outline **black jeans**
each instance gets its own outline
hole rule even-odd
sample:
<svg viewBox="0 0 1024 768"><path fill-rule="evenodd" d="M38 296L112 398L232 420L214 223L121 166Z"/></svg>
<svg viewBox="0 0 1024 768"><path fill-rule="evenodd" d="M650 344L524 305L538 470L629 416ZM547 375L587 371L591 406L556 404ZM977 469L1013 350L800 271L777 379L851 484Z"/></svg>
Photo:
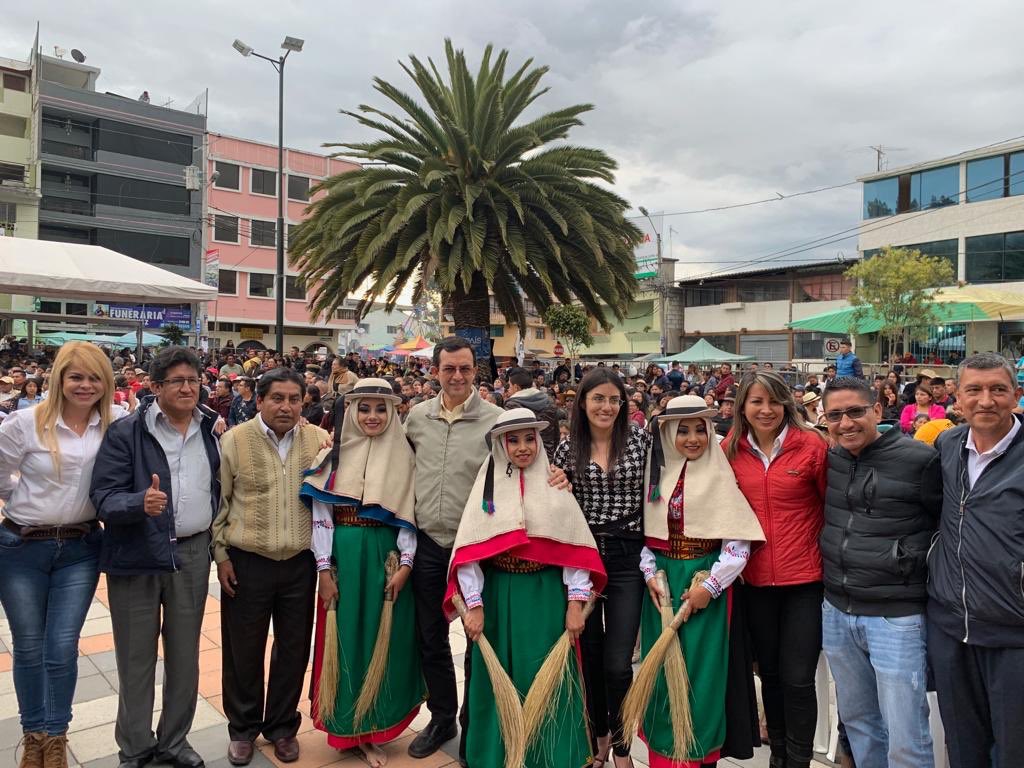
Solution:
<svg viewBox="0 0 1024 768"><path fill-rule="evenodd" d="M297 710L309 657L314 618L314 599L317 578L314 558L308 550L286 560L278 561L232 547L229 554L238 583L233 598L223 592L221 605L223 661L223 702L231 740L252 741L260 734L271 741L296 735L301 724L301 715ZM268 686L264 694L264 659L271 619L274 627L274 639L271 653Z"/></svg>
<svg viewBox="0 0 1024 768"><path fill-rule="evenodd" d="M449 624L442 609L447 582L447 573L451 550L442 547L426 534L419 531L415 566L412 572L412 587L415 600L417 637L422 663L422 669L428 692L427 704L432 720L441 724L454 723L458 708L456 681L449 637Z"/></svg>
<svg viewBox="0 0 1024 768"><path fill-rule="evenodd" d="M639 566L642 541L601 536L596 539L608 576L608 583L603 596L588 619L581 637L581 647L587 708L593 737L612 736L615 754L622 756L629 754L629 747L622 744L621 704L633 679L632 656L639 630L642 604L645 593L645 585Z"/></svg>
<svg viewBox="0 0 1024 768"><path fill-rule="evenodd" d="M930 620L927 626L927 641L929 662L933 671L940 712L945 729L946 743L951 768L987 768L993 764L1003 768L1024 765L1024 698L1020 695L1024 687L1024 648L998 648L964 644Z"/></svg>
<svg viewBox="0 0 1024 768"><path fill-rule="evenodd" d="M817 716L817 703L815 689L815 674L822 646L822 611L823 585L819 582L792 586L764 587L743 586L749 629L762 687L762 695L772 755L786 758L790 765L807 766L813 757L813 741Z"/></svg>

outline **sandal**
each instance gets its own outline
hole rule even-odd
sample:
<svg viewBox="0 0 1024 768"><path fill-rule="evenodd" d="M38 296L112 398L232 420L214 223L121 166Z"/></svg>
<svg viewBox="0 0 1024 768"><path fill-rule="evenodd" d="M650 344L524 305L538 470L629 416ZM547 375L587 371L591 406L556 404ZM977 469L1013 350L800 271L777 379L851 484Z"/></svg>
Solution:
<svg viewBox="0 0 1024 768"><path fill-rule="evenodd" d="M603 768L608 761L612 747L610 735L597 738L597 749L592 764L592 768Z"/></svg>

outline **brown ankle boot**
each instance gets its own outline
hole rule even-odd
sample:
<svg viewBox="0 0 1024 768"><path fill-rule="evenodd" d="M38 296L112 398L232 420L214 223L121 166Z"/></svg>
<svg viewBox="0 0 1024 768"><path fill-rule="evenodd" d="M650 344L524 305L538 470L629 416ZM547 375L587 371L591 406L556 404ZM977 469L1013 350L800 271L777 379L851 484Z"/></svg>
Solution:
<svg viewBox="0 0 1024 768"><path fill-rule="evenodd" d="M43 743L46 737L45 733L37 732L24 733L20 745L22 750L19 768L42 768L43 764Z"/></svg>
<svg viewBox="0 0 1024 768"><path fill-rule="evenodd" d="M43 757L42 768L68 768L67 749L67 733L54 736L45 736L43 741L42 748Z"/></svg>

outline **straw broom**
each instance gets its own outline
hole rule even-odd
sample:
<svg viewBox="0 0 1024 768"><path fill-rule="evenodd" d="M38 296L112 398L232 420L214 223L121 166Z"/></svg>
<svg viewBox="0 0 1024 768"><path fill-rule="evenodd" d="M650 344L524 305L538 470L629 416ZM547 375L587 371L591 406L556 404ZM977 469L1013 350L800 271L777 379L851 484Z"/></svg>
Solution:
<svg viewBox="0 0 1024 768"><path fill-rule="evenodd" d="M373 652L354 710L354 723L359 724L375 704L387 666L393 620L394 595L392 590L386 588ZM390 551L385 562L385 582L389 581L399 568L399 559L396 552Z"/></svg>
<svg viewBox="0 0 1024 768"><path fill-rule="evenodd" d="M333 718L336 700L339 677L339 664L337 614L337 596L326 604L324 636L324 642L320 675L318 683L317 711L321 722L325 724ZM332 576L337 583L336 570L332 568Z"/></svg>
<svg viewBox="0 0 1024 768"><path fill-rule="evenodd" d="M562 686L566 683L568 658L573 645L567 632L563 632L550 649L526 696L523 708L525 727L525 742L528 747L538 735L542 725L552 717ZM595 608L596 597L592 597L585 605L582 612L585 622Z"/></svg>
<svg viewBox="0 0 1024 768"><path fill-rule="evenodd" d="M505 768L522 768L526 753L525 730L522 705L518 691L500 662L493 648L482 632L475 641L480 651L491 681L498 717L499 728L505 751ZM456 593L452 599L459 616L464 619L468 611L462 597Z"/></svg>
<svg viewBox="0 0 1024 768"><path fill-rule="evenodd" d="M671 612L671 600L666 578L663 571L657 573L659 587L662 591L662 611L663 630L645 657L623 702L622 709L623 733L625 741L631 740L637 733L645 715L659 674L664 667L668 692L673 736L673 754L668 756L675 760L684 760L693 744L693 725L689 702L689 683L677 631L683 624L683 613L689 601L684 601L679 610L673 616ZM692 578L690 588L700 585L710 574L706 571L698 571Z"/></svg>

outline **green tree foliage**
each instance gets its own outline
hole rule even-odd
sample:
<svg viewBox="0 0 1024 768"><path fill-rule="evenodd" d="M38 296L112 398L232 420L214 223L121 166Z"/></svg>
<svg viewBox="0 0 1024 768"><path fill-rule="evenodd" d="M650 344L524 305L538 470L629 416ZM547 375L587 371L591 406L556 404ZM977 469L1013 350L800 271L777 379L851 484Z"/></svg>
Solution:
<svg viewBox="0 0 1024 768"><path fill-rule="evenodd" d="M306 285L316 285L309 308L318 313L333 313L351 293L364 290L356 312L361 317L381 295L391 309L408 285L417 303L434 287L453 314L455 327L479 329L489 336L491 294L504 317L525 329L524 296L543 313L553 302L578 303L608 328L607 310L620 319L636 290L633 251L642 235L624 216L629 204L611 191L616 164L604 151L562 143L592 105L575 105L523 120L523 113L548 90L538 86L547 69L527 61L509 74L507 50L493 56L489 45L474 75L463 54L446 41L447 74L413 56L403 67L418 91L412 96L379 77L374 80L375 90L389 101L391 111L367 105L347 114L378 136L368 142L328 144L370 165L326 179L314 191L325 193L310 205L310 216L292 233L291 258Z"/></svg>
<svg viewBox="0 0 1024 768"><path fill-rule="evenodd" d="M879 254L855 264L844 275L858 281L848 300L854 308L851 331L868 317L877 317L883 323L879 333L888 340L890 351L894 350L898 342L906 336L917 339L926 339L928 327L937 323L935 305L928 300L934 289L955 282L953 267L947 259L925 255L918 250L886 246Z"/></svg>
<svg viewBox="0 0 1024 768"><path fill-rule="evenodd" d="M579 348L589 346L594 342L590 329L590 321L588 315L578 305L562 304L557 304L549 307L544 315L544 322L554 334L557 339L563 341L568 350L570 359L574 361Z"/></svg>
<svg viewBox="0 0 1024 768"><path fill-rule="evenodd" d="M183 346L186 340L185 334L179 325L173 323L162 326L160 330L160 334L164 339L161 346Z"/></svg>

